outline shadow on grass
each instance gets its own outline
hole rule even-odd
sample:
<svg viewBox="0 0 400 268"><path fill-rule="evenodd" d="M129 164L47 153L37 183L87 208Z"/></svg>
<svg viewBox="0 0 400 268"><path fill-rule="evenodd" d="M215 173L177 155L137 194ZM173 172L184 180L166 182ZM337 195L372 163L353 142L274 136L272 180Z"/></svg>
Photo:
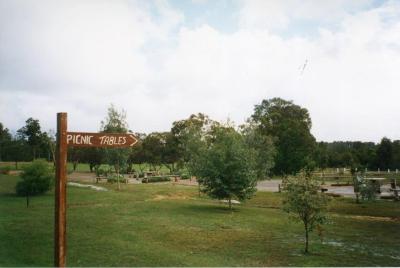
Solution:
<svg viewBox="0 0 400 268"><path fill-rule="evenodd" d="M231 210L227 205L219 204L186 204L188 205L181 206L180 209L183 213L185 211L189 213L204 214L204 215L215 214L229 214L237 212L241 211L239 210L241 209L233 207Z"/></svg>

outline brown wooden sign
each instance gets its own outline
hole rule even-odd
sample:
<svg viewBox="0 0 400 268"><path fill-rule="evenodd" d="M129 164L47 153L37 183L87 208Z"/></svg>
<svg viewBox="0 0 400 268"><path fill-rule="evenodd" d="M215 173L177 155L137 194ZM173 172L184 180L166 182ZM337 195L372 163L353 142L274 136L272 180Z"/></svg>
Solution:
<svg viewBox="0 0 400 268"><path fill-rule="evenodd" d="M135 145L139 140L132 134L110 133L94 133L72 132L67 132L66 138L68 146L77 147L131 147Z"/></svg>
<svg viewBox="0 0 400 268"><path fill-rule="evenodd" d="M93 133L67 132L67 113L57 113L57 120L56 173L55 204L54 253L54 267L66 267L66 212L67 208L66 187L67 175L66 177L67 165L67 152L68 146L79 147L114 147L118 148L125 147L131 147L138 143L138 139L132 134L110 133Z"/></svg>

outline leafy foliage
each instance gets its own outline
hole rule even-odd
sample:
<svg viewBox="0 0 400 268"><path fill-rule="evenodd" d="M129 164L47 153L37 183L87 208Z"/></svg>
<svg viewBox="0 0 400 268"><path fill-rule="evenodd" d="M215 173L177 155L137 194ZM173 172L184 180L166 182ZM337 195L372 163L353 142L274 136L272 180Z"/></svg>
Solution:
<svg viewBox="0 0 400 268"><path fill-rule="evenodd" d="M33 155L33 159L36 159L38 149L40 145L44 143L40 125L39 120L31 118L26 119L26 125L17 131L18 135L23 139L26 139L29 145L30 147L31 145Z"/></svg>
<svg viewBox="0 0 400 268"><path fill-rule="evenodd" d="M5 148L10 141L11 141L12 137L7 128L4 128L3 124L0 121L0 161L2 161L2 155L5 150Z"/></svg>
<svg viewBox="0 0 400 268"><path fill-rule="evenodd" d="M291 214L295 220L301 221L303 223L305 232L305 252L308 253L309 233L326 222L326 212L328 201L328 197L320 191L320 186L318 182L310 177L310 173L308 173L293 178L289 178L284 187L284 191L283 210Z"/></svg>
<svg viewBox="0 0 400 268"><path fill-rule="evenodd" d="M111 104L108 110L106 120L101 122L101 131L105 133L128 133L128 125L126 121L126 112L123 110L120 112ZM109 165L113 166L117 174L118 188L120 188L119 177L119 173L121 168L125 168L126 167L130 152L130 148L108 148L104 150L105 152L105 156Z"/></svg>
<svg viewBox="0 0 400 268"><path fill-rule="evenodd" d="M303 108L288 101L278 98L274 98L269 100L263 100L260 104L255 106L254 113L252 116L252 120L258 127L263 135L274 137L274 142L276 146L277 152L275 159L275 165L273 169L274 174L283 175L295 174L303 168L312 156L315 146L315 139L310 132L311 126L311 120L307 109Z"/></svg>
<svg viewBox="0 0 400 268"><path fill-rule="evenodd" d="M250 149L254 150L255 156L257 176L258 179L265 179L269 174L274 165L274 158L276 154L276 150L271 137L270 136L262 135L260 129L250 122L247 124L242 126L242 132L246 144Z"/></svg>
<svg viewBox="0 0 400 268"><path fill-rule="evenodd" d="M193 174L197 168L198 161L197 160L202 152L207 143L210 139L210 134L212 131L212 129L218 126L217 122L210 119L208 116L201 113L193 114L187 119L182 120L173 122L173 125L171 129L171 133L175 139L176 149L176 153L179 158L178 164L181 166L185 165L190 173Z"/></svg>
<svg viewBox="0 0 400 268"><path fill-rule="evenodd" d="M250 198L256 191L256 184L257 176L255 166L255 162L254 151L248 148L243 137L232 128L219 127L214 130L214 141L200 156L195 170L195 174L198 178L202 191L208 194L210 197L218 199L228 199L231 208L231 200L235 198L242 200Z"/></svg>
<svg viewBox="0 0 400 268"><path fill-rule="evenodd" d="M27 208L29 205L29 197L31 196L43 194L49 190L52 184L54 177L50 170L48 165L46 161L40 160L35 160L30 166L25 167L21 175L22 180L17 183L16 188L16 194L22 196L26 196L27 200Z"/></svg>

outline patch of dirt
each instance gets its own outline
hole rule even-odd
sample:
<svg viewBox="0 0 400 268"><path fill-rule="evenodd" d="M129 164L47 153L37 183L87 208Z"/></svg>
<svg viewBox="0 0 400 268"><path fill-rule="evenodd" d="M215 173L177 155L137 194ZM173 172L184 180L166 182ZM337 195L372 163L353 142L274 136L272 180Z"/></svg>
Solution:
<svg viewBox="0 0 400 268"><path fill-rule="evenodd" d="M188 196L183 194L176 193L178 194L164 195L155 195L155 197L149 200L155 201L166 200L183 200L192 199Z"/></svg>
<svg viewBox="0 0 400 268"><path fill-rule="evenodd" d="M343 215L335 214L335 216L348 218L362 220L370 221L389 222L400 222L400 217L389 217L375 216L357 215Z"/></svg>

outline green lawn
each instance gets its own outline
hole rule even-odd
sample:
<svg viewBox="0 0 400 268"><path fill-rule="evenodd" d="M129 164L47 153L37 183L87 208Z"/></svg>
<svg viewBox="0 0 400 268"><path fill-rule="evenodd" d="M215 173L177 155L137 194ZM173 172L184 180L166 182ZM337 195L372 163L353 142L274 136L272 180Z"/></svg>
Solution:
<svg viewBox="0 0 400 268"><path fill-rule="evenodd" d="M97 192L93 190L73 187L68 187L68 233L67 262L68 266L400 266L400 203L387 201L358 205L349 199L337 199L332 202L330 210L330 223L326 228L323 243L313 234L310 255L303 255L303 230L300 224L290 221L285 213L280 210L280 195L276 193L259 192L256 197L245 204L236 207L233 213L220 203L198 195L196 187L182 186L167 184L124 185L121 191L116 191L116 185L102 184L111 190L107 192ZM16 197L12 191L19 177L0 175L0 266L53 266L53 226L54 196L52 192L43 196L31 198L31 208L26 208L24 198Z"/></svg>

